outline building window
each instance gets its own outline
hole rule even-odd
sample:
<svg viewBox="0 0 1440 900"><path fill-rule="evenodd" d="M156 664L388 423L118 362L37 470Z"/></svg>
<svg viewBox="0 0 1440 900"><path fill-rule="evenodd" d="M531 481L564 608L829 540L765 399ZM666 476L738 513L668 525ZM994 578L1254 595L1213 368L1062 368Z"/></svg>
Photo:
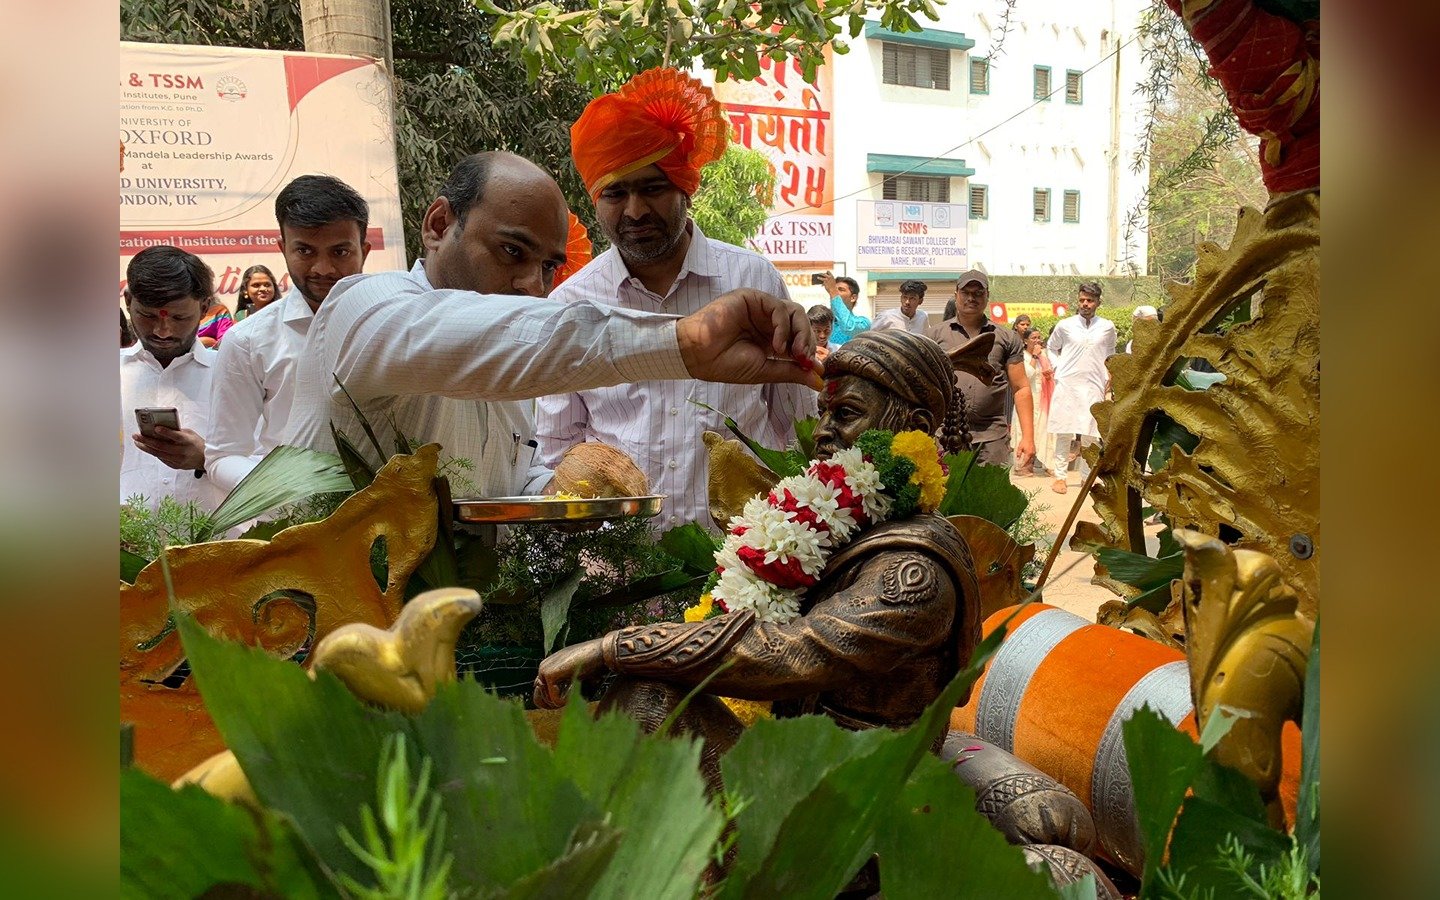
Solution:
<svg viewBox="0 0 1440 900"><path fill-rule="evenodd" d="M1076 190L1065 190L1063 196L1063 221L1067 223L1078 223L1080 214L1080 191Z"/></svg>
<svg viewBox="0 0 1440 900"><path fill-rule="evenodd" d="M971 185L969 189L969 219L988 219L988 186L980 185Z"/></svg>
<svg viewBox="0 0 1440 900"><path fill-rule="evenodd" d="M937 177L898 175L885 177L882 188L882 198L886 200L949 203L950 178L946 177Z"/></svg>
<svg viewBox="0 0 1440 900"><path fill-rule="evenodd" d="M989 58L970 58L970 94L989 94L988 80L989 76Z"/></svg>
<svg viewBox="0 0 1440 900"><path fill-rule="evenodd" d="M1051 214L1050 209L1051 189L1033 189L1033 217L1035 222L1050 222Z"/></svg>
<svg viewBox="0 0 1440 900"><path fill-rule="evenodd" d="M1072 104L1079 104L1083 102L1082 83L1082 79L1083 73L1075 70L1068 70L1066 74L1066 102Z"/></svg>
<svg viewBox="0 0 1440 900"><path fill-rule="evenodd" d="M1051 89L1051 85L1050 81L1051 71L1050 67L1042 66L1036 66L1034 69L1034 99L1039 100L1048 99Z"/></svg>
<svg viewBox="0 0 1440 900"><path fill-rule="evenodd" d="M950 50L882 42L883 52L883 80L885 84L908 86L948 91L950 87Z"/></svg>

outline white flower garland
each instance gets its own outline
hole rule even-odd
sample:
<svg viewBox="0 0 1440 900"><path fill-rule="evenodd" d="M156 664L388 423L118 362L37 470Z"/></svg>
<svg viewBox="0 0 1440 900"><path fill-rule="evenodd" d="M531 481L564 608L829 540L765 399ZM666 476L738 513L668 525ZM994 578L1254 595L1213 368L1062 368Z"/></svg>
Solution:
<svg viewBox="0 0 1440 900"><path fill-rule="evenodd" d="M830 460L812 463L803 474L782 479L767 496L751 498L730 524L729 532L715 558L720 577L709 593L729 611L752 609L761 621L784 623L798 616L803 591L816 581L834 552L848 543L859 528L885 521L892 507L891 498L884 494L880 471L854 447L835 454Z"/></svg>

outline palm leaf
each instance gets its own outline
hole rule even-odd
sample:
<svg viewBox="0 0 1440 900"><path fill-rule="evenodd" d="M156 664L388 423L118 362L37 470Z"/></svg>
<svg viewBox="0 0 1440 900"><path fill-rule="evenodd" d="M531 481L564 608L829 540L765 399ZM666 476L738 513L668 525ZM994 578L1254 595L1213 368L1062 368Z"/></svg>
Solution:
<svg viewBox="0 0 1440 900"><path fill-rule="evenodd" d="M689 402L722 416L727 428L759 458L762 463L778 476L782 478L802 474L809 461L799 450L776 450L764 447L742 432L734 419L721 411L701 401L691 398Z"/></svg>
<svg viewBox="0 0 1440 900"><path fill-rule="evenodd" d="M375 431L364 413L337 376L332 376L354 411L366 435L372 444L379 459L384 460L388 458Z"/></svg>
<svg viewBox="0 0 1440 900"><path fill-rule="evenodd" d="M293 446L282 446L274 449L228 495L215 512L210 526L201 540L223 534L238 525L285 505L301 501L317 494L350 491L354 487L339 458L335 455Z"/></svg>
<svg viewBox="0 0 1440 900"><path fill-rule="evenodd" d="M376 471L349 439L346 435L339 431L332 422L330 426L341 462L354 489L360 490L368 486L375 479Z"/></svg>

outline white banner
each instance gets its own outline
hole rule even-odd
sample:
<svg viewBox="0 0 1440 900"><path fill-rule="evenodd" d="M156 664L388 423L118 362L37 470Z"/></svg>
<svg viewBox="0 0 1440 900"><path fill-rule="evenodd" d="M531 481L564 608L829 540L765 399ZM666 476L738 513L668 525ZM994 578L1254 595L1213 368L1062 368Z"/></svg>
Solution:
<svg viewBox="0 0 1440 900"><path fill-rule="evenodd" d="M170 244L200 255L215 271L220 298L232 307L241 272L252 264L266 264L288 289L288 275L276 245L275 196L287 182L302 174L332 174L355 188L370 204L368 272L405 268L405 258L388 79L374 62L355 57L242 49L121 42L120 61L120 138L125 150L121 177L120 286L130 257L149 245Z"/></svg>
<svg viewBox="0 0 1440 900"><path fill-rule="evenodd" d="M857 201L857 268L865 271L924 270L962 271L971 267L968 257L968 207L964 204L948 204L899 201L862 201Z"/></svg>

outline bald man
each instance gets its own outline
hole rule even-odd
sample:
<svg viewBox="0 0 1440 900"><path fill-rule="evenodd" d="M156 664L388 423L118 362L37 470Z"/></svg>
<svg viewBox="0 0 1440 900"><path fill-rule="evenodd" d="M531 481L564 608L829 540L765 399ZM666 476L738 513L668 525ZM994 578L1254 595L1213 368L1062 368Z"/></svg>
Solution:
<svg viewBox="0 0 1440 900"><path fill-rule="evenodd" d="M566 259L569 211L558 185L544 169L513 153L491 152L468 157L456 167L421 220L425 256L411 270L350 277L335 285L311 326L299 369L297 444L333 451L332 423L364 452L371 453L345 392L386 439L393 423L408 439L442 444L442 457L469 459L474 468L457 474L472 482L452 488L491 497L540 492L553 474L533 460L534 429L529 399L548 393L651 379L704 378L742 383L816 380L800 360L814 347L801 307L757 292L734 292L686 319L612 311L587 304L564 304L544 299Z"/></svg>
<svg viewBox="0 0 1440 900"><path fill-rule="evenodd" d="M470 459L475 469L458 473L485 495L507 495L521 492L532 477L547 483L549 470L531 470L532 417L527 403L477 400L445 393L444 377L457 366L426 351L427 339L449 324L464 327L453 315L450 323L423 318L439 301L460 291L545 298L566 258L568 206L557 184L547 172L525 158L503 152L485 152L466 157L452 171L420 222L425 256L408 272L387 272L346 279L337 284L311 328L301 367L299 444L334 451L331 421L364 452L373 452L334 374L388 443L391 418L404 436L423 442L440 442L444 457ZM437 363L433 371L417 358L404 363L412 355Z"/></svg>

